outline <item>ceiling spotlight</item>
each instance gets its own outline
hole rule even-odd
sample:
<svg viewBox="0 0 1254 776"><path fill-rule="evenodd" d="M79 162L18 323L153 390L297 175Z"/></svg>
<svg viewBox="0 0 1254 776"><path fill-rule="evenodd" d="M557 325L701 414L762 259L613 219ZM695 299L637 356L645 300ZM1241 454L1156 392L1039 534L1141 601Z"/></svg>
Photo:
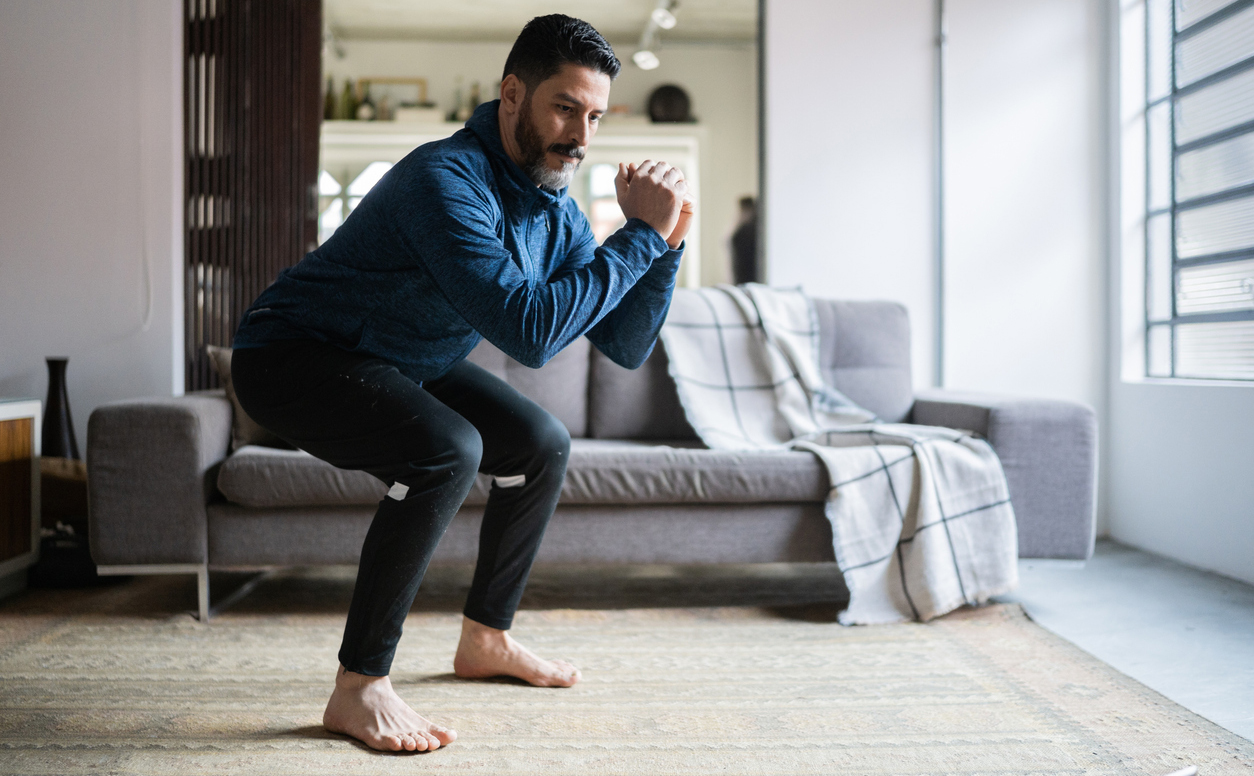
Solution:
<svg viewBox="0 0 1254 776"><path fill-rule="evenodd" d="M677 19L670 9L671 4L667 2L664 6L660 6L654 9L651 14L652 21L660 28L664 30L669 30L675 27L677 23Z"/></svg>
<svg viewBox="0 0 1254 776"><path fill-rule="evenodd" d="M642 49L635 52L632 56L633 62L640 68L644 70L651 70L655 69L660 65L660 61L656 55L651 51L647 49Z"/></svg>

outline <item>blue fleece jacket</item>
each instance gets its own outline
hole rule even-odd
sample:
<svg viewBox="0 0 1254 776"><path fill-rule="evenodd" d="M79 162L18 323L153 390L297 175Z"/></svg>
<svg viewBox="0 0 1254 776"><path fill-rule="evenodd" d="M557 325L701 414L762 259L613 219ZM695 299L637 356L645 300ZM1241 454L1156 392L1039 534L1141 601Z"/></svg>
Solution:
<svg viewBox="0 0 1254 776"><path fill-rule="evenodd" d="M499 137L498 100L480 106L466 126L448 139L419 146L383 176L329 240L279 276L244 315L233 344L242 349L284 340L312 338L388 360L416 382L436 378L465 357L483 337L526 366L539 367L583 334L615 363L634 369L649 355L669 305L682 250L670 250L662 237L644 221L633 219L598 247L585 217L564 190L554 195L536 186L506 154Z"/></svg>

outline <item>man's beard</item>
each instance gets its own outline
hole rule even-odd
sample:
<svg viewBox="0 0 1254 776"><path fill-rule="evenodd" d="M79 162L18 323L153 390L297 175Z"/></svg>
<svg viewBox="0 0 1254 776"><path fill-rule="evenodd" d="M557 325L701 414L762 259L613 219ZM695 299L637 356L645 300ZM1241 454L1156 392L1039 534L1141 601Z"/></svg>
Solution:
<svg viewBox="0 0 1254 776"><path fill-rule="evenodd" d="M521 167L531 180L538 186L554 193L568 187L581 162L563 162L560 170L551 170L546 161L546 153L551 151L580 160L584 158L584 151L577 144L552 144L546 148L531 118L531 98L529 94L521 104L519 121L514 134L522 156Z"/></svg>

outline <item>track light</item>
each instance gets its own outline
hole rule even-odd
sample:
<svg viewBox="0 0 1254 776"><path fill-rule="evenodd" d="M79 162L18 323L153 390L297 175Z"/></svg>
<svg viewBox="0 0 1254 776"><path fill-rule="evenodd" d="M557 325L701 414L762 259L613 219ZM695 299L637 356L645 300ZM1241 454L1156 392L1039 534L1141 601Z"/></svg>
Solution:
<svg viewBox="0 0 1254 776"><path fill-rule="evenodd" d="M670 30L676 26L677 20L673 12L678 4L678 0L658 0L656 8L651 12L649 20L641 36L637 51L632 56L633 62L640 68L644 70L653 70L660 66L660 61L654 50L657 46L657 33L659 29Z"/></svg>
<svg viewBox="0 0 1254 776"><path fill-rule="evenodd" d="M657 58L657 54L653 54L649 49L642 49L631 55L631 59L636 66L642 70L651 70L656 69L658 65L662 64L661 60Z"/></svg>
<svg viewBox="0 0 1254 776"><path fill-rule="evenodd" d="M657 26L651 19L642 34L636 50L632 55L632 59L636 66L643 70L653 70L660 66L660 60L655 52L657 45Z"/></svg>
<svg viewBox="0 0 1254 776"><path fill-rule="evenodd" d="M640 68L644 70L651 70L655 69L660 65L660 61L656 55L650 49L640 49L632 55L633 62Z"/></svg>

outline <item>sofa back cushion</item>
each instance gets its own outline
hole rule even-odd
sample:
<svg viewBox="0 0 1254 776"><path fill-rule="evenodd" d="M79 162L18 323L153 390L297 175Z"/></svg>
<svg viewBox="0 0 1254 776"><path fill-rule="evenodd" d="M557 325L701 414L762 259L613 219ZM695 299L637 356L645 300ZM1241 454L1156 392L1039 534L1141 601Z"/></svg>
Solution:
<svg viewBox="0 0 1254 776"><path fill-rule="evenodd" d="M673 381L668 372L668 360L659 340L646 362L635 370L624 369L592 347L588 412L589 437L602 439L649 440L694 440L698 437L687 421Z"/></svg>
<svg viewBox="0 0 1254 776"><path fill-rule="evenodd" d="M820 368L829 383L888 423L906 420L913 402L910 361L910 332L907 312L902 305L890 302L858 302L815 299L814 303L821 334ZM666 440L691 439L696 435L686 420L673 382L668 373L668 359L659 342L650 358L637 370L623 369L592 348L588 408L588 431L592 438Z"/></svg>
<svg viewBox="0 0 1254 776"><path fill-rule="evenodd" d="M876 301L840 301L814 299L821 335L820 367L828 382L858 404L875 413L885 422L901 422L906 420L913 403L913 391L911 371L909 318L905 307L897 303Z"/></svg>
<svg viewBox="0 0 1254 776"><path fill-rule="evenodd" d="M582 336L539 369L532 369L517 362L484 339L468 356L468 360L493 373L556 417L565 425L573 438L586 437L588 433L588 392L590 343Z"/></svg>

